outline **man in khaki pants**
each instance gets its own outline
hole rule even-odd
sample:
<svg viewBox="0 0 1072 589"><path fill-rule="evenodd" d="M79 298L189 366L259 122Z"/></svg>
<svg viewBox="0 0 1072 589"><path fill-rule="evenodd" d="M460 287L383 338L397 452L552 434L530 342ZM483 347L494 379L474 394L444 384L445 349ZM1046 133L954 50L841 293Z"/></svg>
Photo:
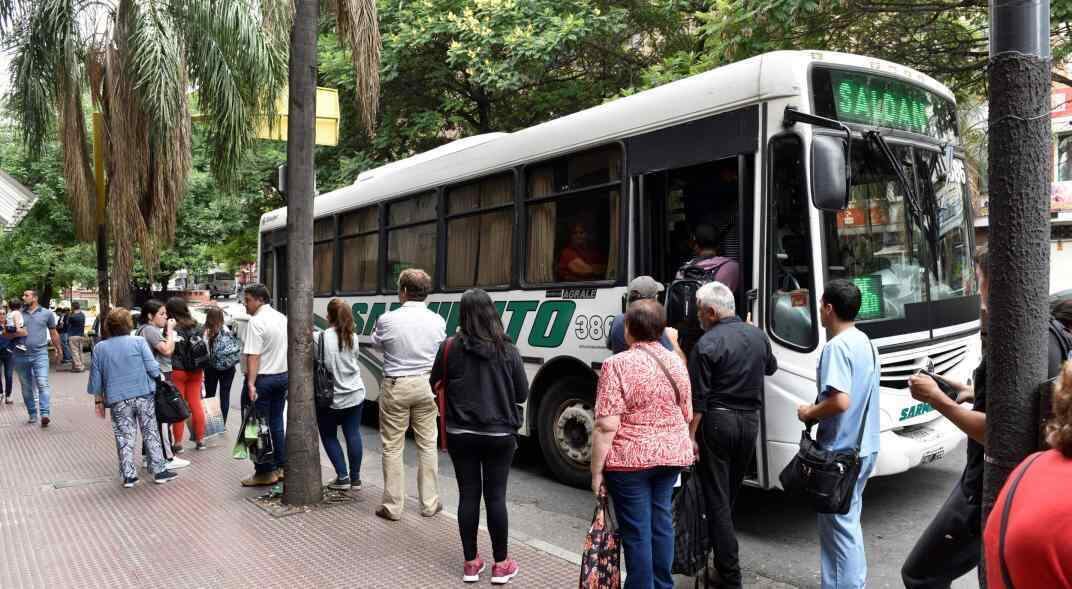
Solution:
<svg viewBox="0 0 1072 589"><path fill-rule="evenodd" d="M376 516L392 521L400 520L404 508L405 492L403 453L406 430L412 427L418 451L418 487L421 504L421 515L432 518L443 509L438 497L437 417L438 409L429 381L429 375L440 345L446 337L444 318L426 308L424 301L433 283L425 271L412 268L403 271L398 278L398 292L402 306L379 317L371 341L383 350L384 378L379 401L381 442L383 447L384 494L381 507L376 510Z"/></svg>
<svg viewBox="0 0 1072 589"><path fill-rule="evenodd" d="M69 345L72 361L72 372L84 372L83 355L83 339L85 335L85 314L81 311L79 302L72 302L71 311L67 321L67 325L69 338Z"/></svg>

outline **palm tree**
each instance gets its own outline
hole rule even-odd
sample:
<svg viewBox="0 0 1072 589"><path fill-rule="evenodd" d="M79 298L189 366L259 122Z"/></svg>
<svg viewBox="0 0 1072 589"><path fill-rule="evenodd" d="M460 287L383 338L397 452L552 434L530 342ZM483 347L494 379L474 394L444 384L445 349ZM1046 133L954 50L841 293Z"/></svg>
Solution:
<svg viewBox="0 0 1072 589"><path fill-rule="evenodd" d="M126 300L134 257L138 253L147 268L156 268L159 252L173 242L177 211L184 195L191 164L191 111L197 111L208 128L208 140L214 153L213 172L221 186L229 187L242 156L253 146L258 126L274 113L275 99L286 82L289 49L288 40L293 14L292 0L0 0L0 37L11 56L8 107L32 153L37 152L52 133L57 131L63 146L67 198L80 240L98 241L98 265L107 265L106 237L111 239L114 264L111 280L115 300ZM340 35L351 43L360 80L368 80L360 100L370 130L378 101L379 39L373 0L335 0ZM107 180L104 214L99 216L85 110L89 101L102 117ZM107 270L100 267L102 298L107 301ZM359 19L371 4L373 20Z"/></svg>

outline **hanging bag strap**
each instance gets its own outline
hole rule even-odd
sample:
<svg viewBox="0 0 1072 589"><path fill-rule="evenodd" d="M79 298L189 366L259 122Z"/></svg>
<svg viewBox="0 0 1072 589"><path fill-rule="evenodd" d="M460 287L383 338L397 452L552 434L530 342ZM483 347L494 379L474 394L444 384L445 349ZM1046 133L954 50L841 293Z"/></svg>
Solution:
<svg viewBox="0 0 1072 589"><path fill-rule="evenodd" d="M1040 452L1029 458L1024 466L1010 485L1004 502L999 531L999 560L1000 568L1004 584L1007 589L1014 589L1014 586L1005 556L1006 536L1011 509L1017 489L1022 479L1032 464L1043 454Z"/></svg>
<svg viewBox="0 0 1072 589"><path fill-rule="evenodd" d="M637 347L648 355L655 361L669 381L674 391L676 402L680 408L681 402L681 398L680 391L675 380L664 362L655 353L643 346Z"/></svg>
<svg viewBox="0 0 1072 589"><path fill-rule="evenodd" d="M856 444L856 450L858 454L862 446L862 442L866 426L870 403L872 395L872 391L869 387L866 403L861 418L861 422ZM881 368L874 346L871 344L874 361L874 368L877 376L879 376Z"/></svg>
<svg viewBox="0 0 1072 589"><path fill-rule="evenodd" d="M448 378L448 368L449 352L453 344L454 337L448 337L445 343L443 354L442 377L438 382L437 391L437 402L439 413L439 447L441 451L446 451L447 447L446 417L445 413L446 411L445 400Z"/></svg>

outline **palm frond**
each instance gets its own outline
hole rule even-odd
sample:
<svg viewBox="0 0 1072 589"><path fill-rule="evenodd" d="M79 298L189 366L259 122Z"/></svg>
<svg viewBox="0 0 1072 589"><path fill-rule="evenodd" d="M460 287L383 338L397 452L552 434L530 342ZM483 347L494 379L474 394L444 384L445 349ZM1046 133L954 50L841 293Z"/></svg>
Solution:
<svg viewBox="0 0 1072 589"><path fill-rule="evenodd" d="M180 70L181 54L178 36L173 23L158 0L122 0L116 23L124 32L127 52L124 57L126 75L130 76L135 92L150 120L153 134L165 134L180 120L181 106L186 89L182 84L183 75Z"/></svg>
<svg viewBox="0 0 1072 589"><path fill-rule="evenodd" d="M75 235L79 240L88 241L95 239L97 222L95 184L90 166L90 158L87 140L86 123L81 97L80 67L73 40L69 40L62 69L57 80L57 93L62 103L59 112L59 128L63 149L65 191L74 224Z"/></svg>
<svg viewBox="0 0 1072 589"><path fill-rule="evenodd" d="M370 136L374 133L378 110L380 87L379 71L380 67L381 40L378 24L376 0L336 0L337 31L340 38L350 50L356 78L356 94L364 128Z"/></svg>

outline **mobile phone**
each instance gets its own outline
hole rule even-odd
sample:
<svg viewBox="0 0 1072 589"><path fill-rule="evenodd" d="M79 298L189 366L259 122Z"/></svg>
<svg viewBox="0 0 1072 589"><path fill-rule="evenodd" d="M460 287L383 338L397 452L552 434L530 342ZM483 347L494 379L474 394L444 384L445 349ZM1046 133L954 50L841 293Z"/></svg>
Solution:
<svg viewBox="0 0 1072 589"><path fill-rule="evenodd" d="M957 402L959 394L953 385L943 377L929 370L921 370L916 373L924 374L932 378L936 383L941 391L954 402Z"/></svg>

